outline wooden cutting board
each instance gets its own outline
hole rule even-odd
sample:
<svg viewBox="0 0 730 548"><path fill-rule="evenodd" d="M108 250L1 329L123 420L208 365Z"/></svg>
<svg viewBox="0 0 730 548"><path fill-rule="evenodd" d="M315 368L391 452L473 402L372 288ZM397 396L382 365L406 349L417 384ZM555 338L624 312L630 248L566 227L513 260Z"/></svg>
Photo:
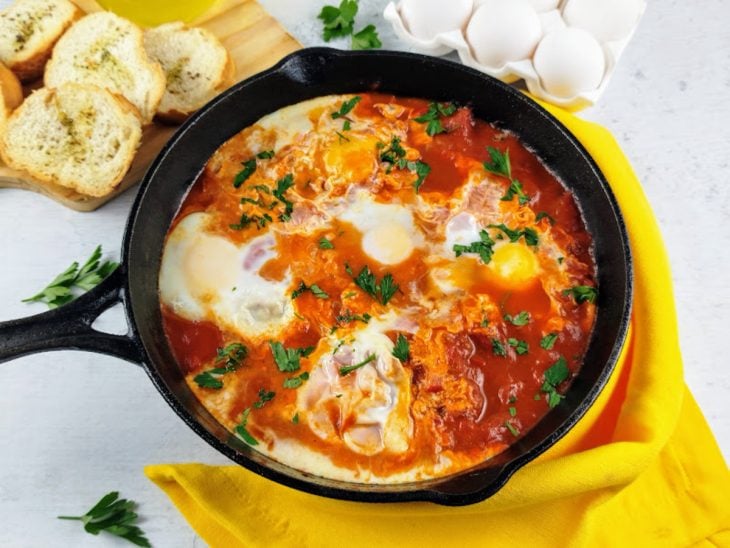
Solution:
<svg viewBox="0 0 730 548"><path fill-rule="evenodd" d="M240 81L273 65L286 55L302 47L283 27L254 0L219 0L212 8L192 24L204 27L214 33L222 42L231 54L236 66L236 81ZM14 170L6 166L0 160L0 187L21 188L41 193L70 208L80 211L93 211L140 181L149 165L173 133L177 127L155 123L145 128L142 142L129 171L116 190L111 194L101 198L86 197L66 188L36 181L26 173ZM76 4L89 13L102 9L92 0L75 0ZM26 88L26 94L41 84Z"/></svg>

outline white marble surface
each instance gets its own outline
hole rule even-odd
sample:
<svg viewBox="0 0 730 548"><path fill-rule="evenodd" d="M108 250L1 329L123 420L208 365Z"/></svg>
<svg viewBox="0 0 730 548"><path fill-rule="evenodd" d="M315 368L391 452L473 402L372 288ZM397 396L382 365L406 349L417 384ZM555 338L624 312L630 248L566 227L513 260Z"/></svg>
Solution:
<svg viewBox="0 0 730 548"><path fill-rule="evenodd" d="M730 388L726 342L730 320L730 170L728 152L730 145L730 4L727 0L653 1L600 104L583 115L607 126L618 138L640 177L662 227L673 270L686 379L709 420L726 457L730 459L730 417L727 400ZM0 366L0 546L127 546L114 538L87 536L78 524L56 520L56 514L84 511L104 493L116 489L140 502L141 523L155 546L181 547L203 545L162 494L142 476L142 466L153 462L198 461L218 463L227 462L189 430L166 405L139 368L112 358L77 352L57 352L23 358ZM135 189L93 214L74 213L30 192L0 189L0 321L41 311L43 306L21 304L20 299L33 293L70 262L86 257L99 242L112 257L117 257L125 220ZM319 24L315 16L325 0L261 0L305 45L319 44ZM379 16L385 0L362 0L360 24L377 23L386 47L397 49L399 44ZM119 328L120 319L104 323Z"/></svg>

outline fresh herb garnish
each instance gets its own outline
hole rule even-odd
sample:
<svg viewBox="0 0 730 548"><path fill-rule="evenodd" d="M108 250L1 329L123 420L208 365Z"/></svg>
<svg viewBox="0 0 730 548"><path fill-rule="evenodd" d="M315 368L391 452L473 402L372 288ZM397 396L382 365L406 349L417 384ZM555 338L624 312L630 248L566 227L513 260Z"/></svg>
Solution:
<svg viewBox="0 0 730 548"><path fill-rule="evenodd" d="M298 287L292 293L291 298L295 299L305 292L310 291L316 298L323 299L328 299L329 295L316 284L308 285L301 281Z"/></svg>
<svg viewBox="0 0 730 548"><path fill-rule="evenodd" d="M528 203L530 199L524 192L522 185L518 180L514 179L511 181L507 191L501 199L501 201L511 201L515 195L518 196L518 202L520 205L524 205Z"/></svg>
<svg viewBox="0 0 730 548"><path fill-rule="evenodd" d="M584 285L579 285L565 290L561 293L565 296L572 295L577 303L580 304L587 302L594 304L596 301L598 294L597 288Z"/></svg>
<svg viewBox="0 0 730 548"><path fill-rule="evenodd" d="M491 343L492 341L492 351L495 356L506 357L507 355L507 351L503 343L498 339L492 337Z"/></svg>
<svg viewBox="0 0 730 548"><path fill-rule="evenodd" d="M370 321L371 315L367 313L361 315L357 314L352 314L349 309L345 309L341 314L336 317L336 322L339 324L345 324L350 323L354 321L359 321L366 324Z"/></svg>
<svg viewBox="0 0 730 548"><path fill-rule="evenodd" d="M377 49L383 46L382 45L375 26L370 24L358 32L352 35L351 48L354 50L360 50Z"/></svg>
<svg viewBox="0 0 730 548"><path fill-rule="evenodd" d="M508 343L511 347L515 348L515 352L519 355L523 355L528 353L529 347L528 343L523 340L519 340L515 338L509 338Z"/></svg>
<svg viewBox="0 0 730 548"><path fill-rule="evenodd" d="M81 516L58 516L58 519L81 521L84 525L84 530L88 533L96 535L103 531L126 540L138 546L145 547L151 546L143 531L135 525L138 515L133 511L136 505L134 501L119 498L119 493L115 491L107 494L103 497L87 512Z"/></svg>
<svg viewBox="0 0 730 548"><path fill-rule="evenodd" d="M427 176L430 174L431 170L430 166L424 162L420 160L413 162L408 162L407 165L408 169L413 172L417 175L417 179L413 184L416 193L418 193Z"/></svg>
<svg viewBox="0 0 730 548"><path fill-rule="evenodd" d="M246 428L249 416L251 412L251 408L249 407L242 412L241 418L238 425L234 428L234 432L238 435L247 443L253 446L258 445L258 441L250 434Z"/></svg>
<svg viewBox="0 0 730 548"><path fill-rule="evenodd" d="M255 173L256 169L256 161L255 157L240 163L244 167L235 177L233 183L234 188L238 188Z"/></svg>
<svg viewBox="0 0 730 548"><path fill-rule="evenodd" d="M550 333L541 338L540 345L542 349L548 350L552 349L558 337L558 333Z"/></svg>
<svg viewBox="0 0 730 548"><path fill-rule="evenodd" d="M556 222L554 218L546 212L544 211L540 211L542 212L538 212L536 216L535 221L537 223L544 218L548 219L548 220L551 225L555 225Z"/></svg>
<svg viewBox="0 0 730 548"><path fill-rule="evenodd" d="M293 203L283 196L285 192L294 185L294 181L292 173L287 175L278 180L276 188L272 192L273 196L277 198L285 207L285 212L279 215L279 221L289 221L291 218L291 214L293 211Z"/></svg>
<svg viewBox="0 0 730 548"><path fill-rule="evenodd" d="M255 156L259 159L270 159L274 157L274 152L273 150L269 150L267 151L262 151L260 152Z"/></svg>
<svg viewBox="0 0 730 548"><path fill-rule="evenodd" d="M520 435L520 431L513 425L508 421L505 421L504 426L509 430L512 435L516 437Z"/></svg>
<svg viewBox="0 0 730 548"><path fill-rule="evenodd" d="M248 351L247 347L241 343L236 342L217 349L217 355L214 363L215 367L196 375L193 380L202 388L221 389L223 384L219 377L226 374L237 370L247 355Z"/></svg>
<svg viewBox="0 0 730 548"><path fill-rule="evenodd" d="M283 381L283 387L289 389L295 389L301 386L305 381L309 379L309 372L304 372L296 377L288 378Z"/></svg>
<svg viewBox="0 0 730 548"><path fill-rule="evenodd" d="M485 170L491 173L511 179L511 168L509 154L509 150L507 150L503 153L491 146L486 148L487 149L492 161L485 161L483 164Z"/></svg>
<svg viewBox="0 0 730 548"><path fill-rule="evenodd" d="M351 128L351 124L350 120L346 120L343 122L342 131L349 131Z"/></svg>
<svg viewBox="0 0 730 548"><path fill-rule="evenodd" d="M299 422L299 414L298 412L292 417L291 422L294 424L298 424Z"/></svg>
<svg viewBox="0 0 730 548"><path fill-rule="evenodd" d="M379 158L381 162L388 163L390 164L387 170L388 173L394 167L401 169L405 168L407 164L407 160L405 159L406 153L405 149L401 146L401 140L399 137L393 136L389 145L386 146L384 143L378 143L377 147L381 150Z"/></svg>
<svg viewBox="0 0 730 548"><path fill-rule="evenodd" d="M515 407L511 406L508 409L508 411L511 417L515 417L517 413L517 411Z"/></svg>
<svg viewBox="0 0 730 548"><path fill-rule="evenodd" d="M376 355L370 354L362 361L356 364L348 366L341 367L339 370L340 375L344 376L356 370L377 359Z"/></svg>
<svg viewBox="0 0 730 548"><path fill-rule="evenodd" d="M110 261L100 262L103 248L99 245L79 270L79 262L74 262L63 272L57 276L40 292L33 296L25 299L21 302L44 302L51 310L75 300L76 296L72 291L73 287L87 291L98 285L118 267L118 263Z"/></svg>
<svg viewBox="0 0 730 548"><path fill-rule="evenodd" d="M491 238L486 230L481 230L479 234L480 238L480 242L474 242L465 247L465 245L455 244L453 247L456 257L458 257L465 253L478 254L482 260L486 265L490 262L494 253L493 247L495 243Z"/></svg>
<svg viewBox="0 0 730 548"><path fill-rule="evenodd" d="M355 96L350 99L343 102L339 110L331 113L331 118L336 119L344 117L348 114L354 109L358 102L360 102L362 98L359 96ZM342 130L345 130L344 126Z"/></svg>
<svg viewBox="0 0 730 548"><path fill-rule="evenodd" d="M352 34L354 27L354 20L358 10L358 5L357 0L343 0L338 7L328 5L323 7L318 17L323 23L323 38L327 43L333 38L345 36Z"/></svg>
<svg viewBox="0 0 730 548"><path fill-rule="evenodd" d="M402 362L406 362L409 358L410 353L408 340L402 334L398 334L394 347L392 351L392 355Z"/></svg>
<svg viewBox="0 0 730 548"><path fill-rule="evenodd" d="M261 388L258 393L259 399L253 405L254 408L258 409L262 408L265 404L273 399L275 395L275 391L268 391L263 388Z"/></svg>
<svg viewBox="0 0 730 548"><path fill-rule="evenodd" d="M518 241L520 237L523 237L526 244L530 246L537 246L539 242L538 234L533 228L513 229L508 228L505 224L501 223L502 224L491 224L487 227L497 229L504 233L509 239L513 243Z"/></svg>
<svg viewBox="0 0 730 548"><path fill-rule="evenodd" d="M334 249L334 245L331 241L324 237L323 237L319 240L318 245L320 249L326 249L324 250Z"/></svg>
<svg viewBox="0 0 730 548"><path fill-rule="evenodd" d="M400 286L395 283L391 274L385 274L378 284L376 277L366 264L354 280L357 285L372 297L386 306ZM350 269L348 274L353 275ZM349 269L349 264L345 266Z"/></svg>
<svg viewBox="0 0 730 548"><path fill-rule="evenodd" d="M303 348L285 348L280 342L270 341L269 343L275 363L281 372L292 372L297 371L300 367L300 358L310 355L315 350L314 346Z"/></svg>
<svg viewBox="0 0 730 548"><path fill-rule="evenodd" d="M504 317L505 320L515 326L524 326L528 324L530 320L530 316L529 312L525 311L521 311L516 315L513 316L509 314L505 314Z"/></svg>
<svg viewBox="0 0 730 548"><path fill-rule="evenodd" d="M426 113L418 117L414 118L414 121L427 124L426 132L430 137L446 131L441 122L441 117L448 117L454 114L456 110L456 106L452 103L443 103L431 102Z"/></svg>
<svg viewBox="0 0 730 548"><path fill-rule="evenodd" d="M570 371L567 366L565 358L561 356L557 361L544 372L544 380L541 391L547 394L547 401L550 408L557 406L564 397L557 391L557 387L570 376Z"/></svg>
<svg viewBox="0 0 730 548"><path fill-rule="evenodd" d="M229 227L233 230L241 230L245 229L252 224L254 224L258 230L265 227L269 223L273 221L272 217L267 212L262 215L250 215L243 213L238 223L230 224Z"/></svg>

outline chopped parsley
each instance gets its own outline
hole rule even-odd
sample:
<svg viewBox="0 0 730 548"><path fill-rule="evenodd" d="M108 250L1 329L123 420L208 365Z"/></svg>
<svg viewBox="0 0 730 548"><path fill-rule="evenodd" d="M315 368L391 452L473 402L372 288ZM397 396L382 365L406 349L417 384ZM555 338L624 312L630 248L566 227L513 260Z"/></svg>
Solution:
<svg viewBox="0 0 730 548"><path fill-rule="evenodd" d="M390 173L393 168L402 169L407 169L417 175L417 179L412 183L417 193L431 171L430 166L421 160L412 161L406 159L406 150L402 147L400 137L393 136L389 145L382 143L378 143L378 148L381 151L379 157L381 162L389 164L386 173Z"/></svg>
<svg viewBox="0 0 730 548"><path fill-rule="evenodd" d="M345 309L344 311L335 318L338 324L345 324L350 323L354 321L358 321L366 324L371 320L371 315L367 313L361 315L357 314L352 314L349 309Z"/></svg>
<svg viewBox="0 0 730 548"><path fill-rule="evenodd" d="M386 306L393 296L399 290L399 285L395 283L393 278L390 273L384 275L379 284L375 275L371 272L369 267L366 264L354 280L356 285L382 304ZM351 276L352 272L347 264L346 269Z"/></svg>
<svg viewBox="0 0 730 548"><path fill-rule="evenodd" d="M294 424L298 424L299 422L299 414L298 412L292 417L291 422Z"/></svg>
<svg viewBox="0 0 730 548"><path fill-rule="evenodd" d="M485 161L483 164L485 170L491 173L511 179L511 167L509 155L509 150L507 150L503 153L491 146L487 148L491 161Z"/></svg>
<svg viewBox="0 0 730 548"><path fill-rule="evenodd" d="M511 417L515 417L517 413L517 411L515 407L514 406L510 406L508 409L508 411Z"/></svg>
<svg viewBox="0 0 730 548"><path fill-rule="evenodd" d="M283 196L285 192L294 185L293 175L290 173L278 180L276 188L272 192L273 196L277 198L285 207L285 212L279 215L279 221L289 221L291 217L291 213L293 212L293 203Z"/></svg>
<svg viewBox="0 0 730 548"><path fill-rule="evenodd" d="M561 293L565 296L572 295L576 302L580 304L587 302L595 304L598 294L597 288L584 285L579 285L565 290Z"/></svg>
<svg viewBox="0 0 730 548"><path fill-rule="evenodd" d="M496 338L492 338L491 343L492 341L492 351L495 356L506 357L507 355L507 351L505 346L500 340Z"/></svg>
<svg viewBox="0 0 730 548"><path fill-rule="evenodd" d="M299 370L300 366L300 358L309 356L314 351L315 347L313 346L302 348L285 348L280 342L274 341L270 341L269 343L275 363L281 372L293 372Z"/></svg>
<svg viewBox="0 0 730 548"><path fill-rule="evenodd" d="M430 166L420 160L413 162L408 162L407 165L408 169L416 174L417 178L413 185L417 194L419 192L420 188L424 182L426 177L430 174L431 170Z"/></svg>
<svg viewBox="0 0 730 548"><path fill-rule="evenodd" d="M464 254L478 254L484 263L487 264L491 261L494 251L493 247L495 243L491 238L486 230L481 230L479 234L480 238L480 242L473 242L467 246L465 245L455 244L453 247L456 257L458 257Z"/></svg>
<svg viewBox="0 0 730 548"><path fill-rule="evenodd" d="M515 352L519 355L523 355L528 353L529 347L528 343L523 340L519 340L515 338L509 338L508 343L511 347L515 348Z"/></svg>
<svg viewBox="0 0 730 548"><path fill-rule="evenodd" d="M274 157L274 152L273 150L269 150L267 151L262 151L260 152L255 156L259 159L270 159Z"/></svg>
<svg viewBox="0 0 730 548"><path fill-rule="evenodd" d="M233 230L242 230L253 224L259 230L265 227L268 223L273 222L272 218L267 212L262 215L250 215L243 213L238 223L228 225Z"/></svg>
<svg viewBox="0 0 730 548"><path fill-rule="evenodd" d="M410 353L408 340L402 334L398 334L394 347L392 351L392 355L402 362L406 362L409 358Z"/></svg>
<svg viewBox="0 0 730 548"><path fill-rule="evenodd" d="M292 300L297 298L306 291L310 291L316 298L323 299L328 299L329 295L316 284L308 285L301 281L298 287L292 292L291 296Z"/></svg>
<svg viewBox="0 0 730 548"><path fill-rule="evenodd" d="M497 229L504 233L509 239L513 243L518 241L520 237L523 237L526 244L530 246L537 246L539 241L537 232L533 228L515 229L511 229L502 223L500 224L491 224L487 226L490 228Z"/></svg>
<svg viewBox="0 0 730 548"><path fill-rule="evenodd" d="M343 102L339 110L331 113L331 118L336 119L344 117L351 112L362 98L360 96L356 96L352 98ZM349 129L349 125L346 129L343 125L343 130Z"/></svg>
<svg viewBox="0 0 730 548"><path fill-rule="evenodd" d="M382 43L380 40L375 26L371 24L361 30L352 34L351 47L354 50L361 50L376 49L382 47Z"/></svg>
<svg viewBox="0 0 730 548"><path fill-rule="evenodd" d="M323 237L319 240L318 245L320 249L322 249L327 250L334 249L334 246L332 242L325 237Z"/></svg>
<svg viewBox="0 0 730 548"><path fill-rule="evenodd" d="M258 445L258 441L249 433L246 427L251 410L251 408L249 407L242 412L241 418L238 425L234 428L234 432L239 436L247 443L253 446Z"/></svg>
<svg viewBox="0 0 730 548"><path fill-rule="evenodd" d="M530 320L530 316L529 312L525 311L521 311L516 315L513 316L509 314L504 314L504 320L510 323L515 326L524 326L528 324Z"/></svg>
<svg viewBox="0 0 730 548"><path fill-rule="evenodd" d="M535 220L536 224L544 218L548 219L548 220L551 225L555 225L556 222L554 218L546 212L542 211L537 213Z"/></svg>
<svg viewBox="0 0 730 548"><path fill-rule="evenodd" d="M302 372L299 376L288 378L283 381L283 387L289 389L295 389L301 386L305 381L309 379L309 372Z"/></svg>
<svg viewBox="0 0 730 548"><path fill-rule="evenodd" d="M518 180L514 179L511 181L507 191L501 199L501 201L511 201L515 195L518 196L518 202L520 205L524 205L528 203L530 199L524 192L522 185Z"/></svg>
<svg viewBox="0 0 730 548"><path fill-rule="evenodd" d="M505 421L504 425L509 431L513 436L517 437L520 435L520 431L513 425L508 421Z"/></svg>
<svg viewBox="0 0 730 548"><path fill-rule="evenodd" d="M417 122L427 124L426 132L430 137L447 131L446 130L441 123L441 117L448 117L454 114L456 110L456 106L452 103L443 103L431 102L426 113L413 119Z"/></svg>
<svg viewBox="0 0 730 548"><path fill-rule="evenodd" d="M256 158L252 158L241 163L243 168L235 177L233 183L234 188L238 188L255 173L256 169Z"/></svg>
<svg viewBox="0 0 730 548"><path fill-rule="evenodd" d="M360 368L377 359L376 355L370 354L362 361L356 364L348 366L341 367L339 370L340 375L344 376Z"/></svg>
<svg viewBox="0 0 730 548"><path fill-rule="evenodd" d="M343 0L338 7L328 5L323 7L318 16L323 23L323 39L327 42L334 38L346 36L352 34L354 27L354 20L358 10L358 5L357 0Z"/></svg>
<svg viewBox="0 0 730 548"><path fill-rule="evenodd" d="M552 349L558 337L558 333L550 333L541 338L540 345L542 349L548 350Z"/></svg>
<svg viewBox="0 0 730 548"><path fill-rule="evenodd" d="M241 343L235 342L221 348L218 348L214 364L214 367L195 376L193 380L200 388L221 389L224 385L220 377L225 374L237 370L248 353L247 347Z"/></svg>
<svg viewBox="0 0 730 548"><path fill-rule="evenodd" d="M547 394L547 401L550 408L557 406L564 397L557 390L558 386L570 377L570 371L567 366L565 358L561 356L553 365L546 369L543 376L544 380L541 391Z"/></svg>
<svg viewBox="0 0 730 548"><path fill-rule="evenodd" d="M275 395L275 392L266 390L261 388L258 393L259 398L253 405L254 408L258 409L262 408L265 404L273 399Z"/></svg>

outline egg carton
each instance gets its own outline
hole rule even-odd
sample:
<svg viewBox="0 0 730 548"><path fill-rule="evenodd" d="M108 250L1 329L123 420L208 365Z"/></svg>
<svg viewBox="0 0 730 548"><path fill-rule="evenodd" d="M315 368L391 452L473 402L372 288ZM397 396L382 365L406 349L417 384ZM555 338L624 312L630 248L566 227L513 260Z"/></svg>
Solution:
<svg viewBox="0 0 730 548"><path fill-rule="evenodd" d="M462 63L508 83L524 80L530 93L539 98L572 111L579 110L595 104L604 92L620 57L633 35L646 8L646 0L447 0L402 0L397 4L390 2L382 13L399 38L421 53L440 56L456 51ZM490 63L482 62L489 57Z"/></svg>

